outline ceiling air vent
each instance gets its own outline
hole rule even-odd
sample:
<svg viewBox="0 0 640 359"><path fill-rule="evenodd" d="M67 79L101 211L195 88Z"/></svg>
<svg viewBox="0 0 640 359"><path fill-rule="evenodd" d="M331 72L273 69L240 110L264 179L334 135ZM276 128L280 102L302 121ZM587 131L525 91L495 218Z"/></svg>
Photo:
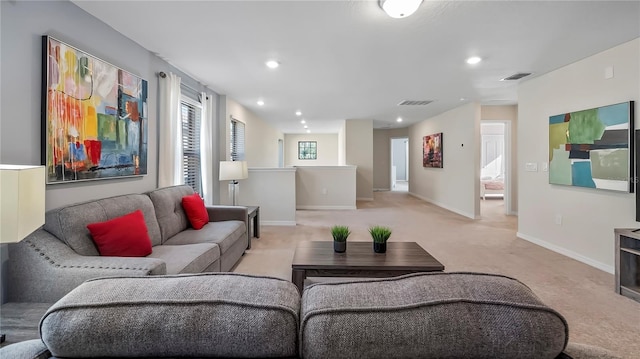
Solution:
<svg viewBox="0 0 640 359"><path fill-rule="evenodd" d="M531 75L531 73L517 73L507 77L506 77L500 80L503 81L518 80L524 77Z"/></svg>
<svg viewBox="0 0 640 359"><path fill-rule="evenodd" d="M405 100L399 103L398 102L398 106L424 106L429 104L434 101L428 100Z"/></svg>

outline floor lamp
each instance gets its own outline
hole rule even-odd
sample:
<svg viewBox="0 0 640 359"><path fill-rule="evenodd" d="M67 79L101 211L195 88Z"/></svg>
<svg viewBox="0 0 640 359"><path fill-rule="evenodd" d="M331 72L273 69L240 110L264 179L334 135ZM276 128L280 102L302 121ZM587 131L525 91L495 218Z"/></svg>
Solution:
<svg viewBox="0 0 640 359"><path fill-rule="evenodd" d="M0 165L0 245L19 242L44 224L45 220L45 166ZM5 334L0 334L0 342L4 342Z"/></svg>
<svg viewBox="0 0 640 359"><path fill-rule="evenodd" d="M229 194L233 206L237 206L237 199L239 188L238 180L248 178L248 170L246 161L220 161L219 181L229 180Z"/></svg>

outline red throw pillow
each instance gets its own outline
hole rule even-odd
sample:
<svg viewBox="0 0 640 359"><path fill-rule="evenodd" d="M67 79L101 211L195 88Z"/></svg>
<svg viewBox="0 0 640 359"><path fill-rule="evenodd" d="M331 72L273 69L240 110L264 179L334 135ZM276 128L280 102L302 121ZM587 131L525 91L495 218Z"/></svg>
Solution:
<svg viewBox="0 0 640 359"><path fill-rule="evenodd" d="M209 222L209 217L204 202L197 192L191 195L182 198L182 204L187 216L190 223L194 229L198 230L202 228L206 224Z"/></svg>
<svg viewBox="0 0 640 359"><path fill-rule="evenodd" d="M103 222L88 224L88 228L101 256L139 257L143 257L152 253L152 246L142 211L137 209L135 212Z"/></svg>

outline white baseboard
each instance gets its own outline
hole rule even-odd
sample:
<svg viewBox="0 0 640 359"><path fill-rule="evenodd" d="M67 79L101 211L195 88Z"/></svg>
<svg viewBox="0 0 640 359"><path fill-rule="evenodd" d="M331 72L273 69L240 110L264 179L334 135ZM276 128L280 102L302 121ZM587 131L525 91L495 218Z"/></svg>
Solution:
<svg viewBox="0 0 640 359"><path fill-rule="evenodd" d="M374 201L374 198L357 197L356 200L359 201Z"/></svg>
<svg viewBox="0 0 640 359"><path fill-rule="evenodd" d="M414 193L409 191L409 195L413 196L420 199L438 206L455 213L471 219L477 219L474 214L471 214L456 208L450 207L441 203L434 201L430 199Z"/></svg>
<svg viewBox="0 0 640 359"><path fill-rule="evenodd" d="M374 188L373 191L375 192L390 191L390 188Z"/></svg>
<svg viewBox="0 0 640 359"><path fill-rule="evenodd" d="M303 206L298 206L297 205L296 210L355 210L358 208L355 206L332 206L310 205L305 205Z"/></svg>
<svg viewBox="0 0 640 359"><path fill-rule="evenodd" d="M571 258L596 268L611 274L615 273L615 267L594 260L583 255L567 249L548 242L520 232L516 232L517 238L521 238L535 244Z"/></svg>
<svg viewBox="0 0 640 359"><path fill-rule="evenodd" d="M270 226L296 226L296 221L267 221L261 220L260 223L261 225Z"/></svg>

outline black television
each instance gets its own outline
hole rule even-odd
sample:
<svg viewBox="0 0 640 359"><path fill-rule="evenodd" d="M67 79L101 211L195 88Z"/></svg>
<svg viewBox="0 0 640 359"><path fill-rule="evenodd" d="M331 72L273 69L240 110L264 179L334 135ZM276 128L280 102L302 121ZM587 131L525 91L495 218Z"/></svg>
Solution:
<svg viewBox="0 0 640 359"><path fill-rule="evenodd" d="M635 151L630 151L630 160L635 166L633 177L634 186L632 186L632 191L635 186L635 218L636 222L640 222L640 172L640 130L634 130L634 141ZM631 102L631 116L633 117L634 113L633 108L633 102Z"/></svg>

